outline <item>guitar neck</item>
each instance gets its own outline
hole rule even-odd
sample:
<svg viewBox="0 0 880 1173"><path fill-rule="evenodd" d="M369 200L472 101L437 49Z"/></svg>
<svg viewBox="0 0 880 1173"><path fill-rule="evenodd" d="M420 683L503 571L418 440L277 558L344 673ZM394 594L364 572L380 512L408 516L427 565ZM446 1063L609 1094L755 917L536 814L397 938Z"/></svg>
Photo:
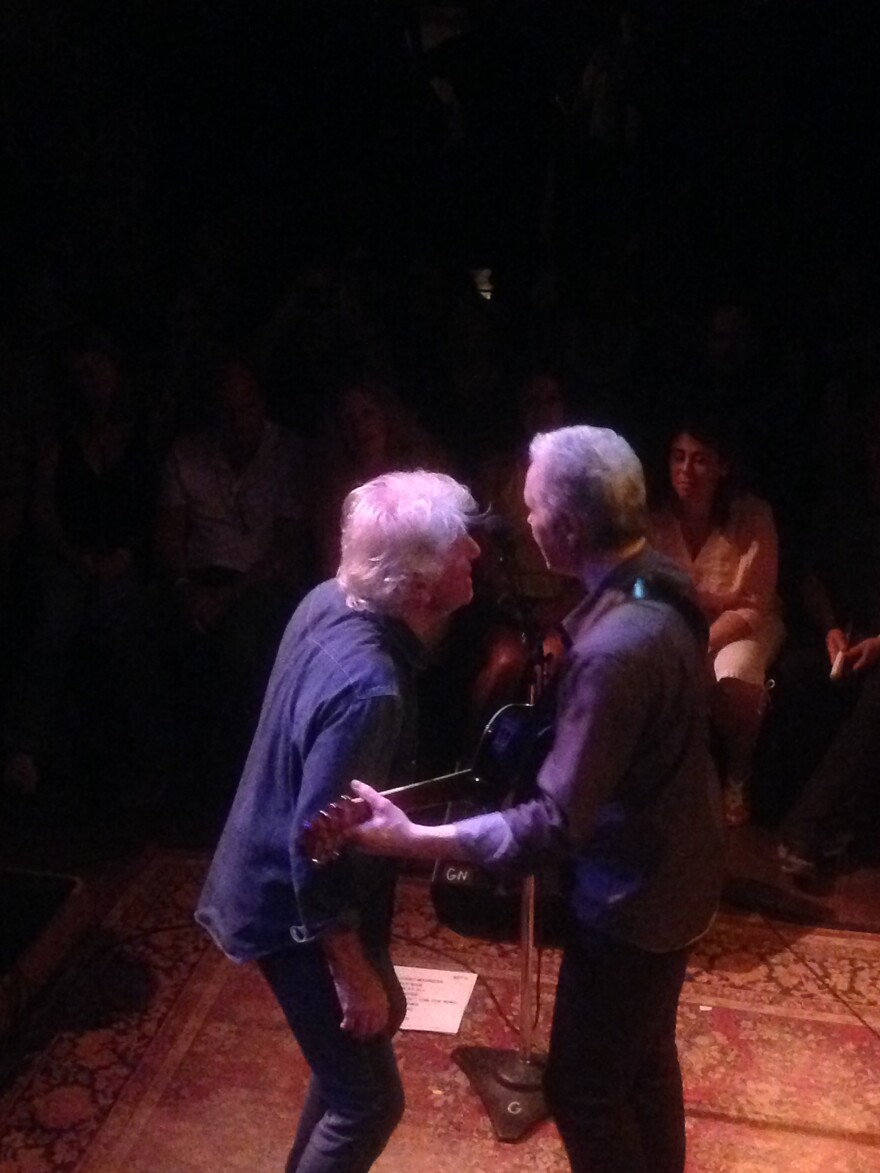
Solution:
<svg viewBox="0 0 880 1173"><path fill-rule="evenodd" d="M478 796L496 805L512 783L521 787L524 773L528 773L533 763L536 740L532 706L510 705L500 709L485 728L473 766L384 791L383 795L408 814L420 809L451 801L459 796L473 800ZM338 857L351 830L369 820L372 810L366 799L343 795L302 825L297 845L313 863L320 866Z"/></svg>
<svg viewBox="0 0 880 1173"><path fill-rule="evenodd" d="M406 813L410 813L419 808L450 801L467 790L472 791L476 779L472 769L467 768L431 778L390 789L382 792L383 796L392 801Z"/></svg>

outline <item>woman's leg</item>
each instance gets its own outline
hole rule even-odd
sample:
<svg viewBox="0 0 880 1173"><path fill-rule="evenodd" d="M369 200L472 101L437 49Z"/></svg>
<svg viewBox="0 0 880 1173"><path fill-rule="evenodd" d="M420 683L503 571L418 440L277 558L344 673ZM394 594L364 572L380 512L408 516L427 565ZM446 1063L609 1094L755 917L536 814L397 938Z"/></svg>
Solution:
<svg viewBox="0 0 880 1173"><path fill-rule="evenodd" d="M722 775L725 793L725 811L728 823L736 826L749 818L748 793L755 750L768 705L768 696L765 681L766 672L781 647L784 637L784 629L777 617L770 617L750 639L734 641L716 653L713 666L716 680L711 699L711 716L722 743Z"/></svg>

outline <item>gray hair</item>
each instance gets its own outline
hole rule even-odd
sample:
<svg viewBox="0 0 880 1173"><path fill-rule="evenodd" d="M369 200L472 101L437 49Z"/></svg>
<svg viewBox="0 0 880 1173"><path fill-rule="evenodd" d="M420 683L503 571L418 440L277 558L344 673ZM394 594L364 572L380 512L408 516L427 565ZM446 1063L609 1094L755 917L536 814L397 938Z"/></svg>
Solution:
<svg viewBox="0 0 880 1173"><path fill-rule="evenodd" d="M613 551L645 535L647 521L645 480L641 462L627 441L610 429L582 425L566 427L536 435L530 444L530 458L541 463L544 504L549 510L565 509L585 520L590 549L599 552Z"/></svg>
<svg viewBox="0 0 880 1173"><path fill-rule="evenodd" d="M468 523L478 508L468 489L448 475L419 470L411 472L394 472L382 475L352 490L345 499L342 514L341 559L336 578L344 590L349 608L397 614L407 604L414 579L435 579L442 570L449 548L468 531Z"/></svg>

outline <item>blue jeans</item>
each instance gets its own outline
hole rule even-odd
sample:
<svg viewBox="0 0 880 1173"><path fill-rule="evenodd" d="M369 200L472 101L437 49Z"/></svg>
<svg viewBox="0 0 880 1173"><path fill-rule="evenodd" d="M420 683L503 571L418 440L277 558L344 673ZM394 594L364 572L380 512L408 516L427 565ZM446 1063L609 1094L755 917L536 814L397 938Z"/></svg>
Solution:
<svg viewBox="0 0 880 1173"><path fill-rule="evenodd" d="M650 953L577 926L565 949L559 977L545 1081L545 1098L563 1140L573 1173L683 1173L685 1160L685 1127L682 1085L675 1038L677 1006L686 971L686 950L662 954Z"/></svg>
<svg viewBox="0 0 880 1173"><path fill-rule="evenodd" d="M381 1153L401 1117L405 1098L389 1033L362 1043L340 1029L341 1011L329 969L319 944L304 944L260 961L259 966L282 1009L312 1074L295 1138L286 1165L286 1173L365 1173ZM391 1005L391 1019L399 1023L406 1003L386 950L369 953L385 984Z"/></svg>

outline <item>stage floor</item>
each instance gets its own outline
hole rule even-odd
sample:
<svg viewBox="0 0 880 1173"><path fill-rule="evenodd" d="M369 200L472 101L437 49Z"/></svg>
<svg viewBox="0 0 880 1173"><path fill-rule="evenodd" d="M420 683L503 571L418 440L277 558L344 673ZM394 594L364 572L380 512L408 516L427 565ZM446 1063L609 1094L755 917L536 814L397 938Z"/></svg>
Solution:
<svg viewBox="0 0 880 1173"><path fill-rule="evenodd" d="M204 852L147 847L102 889L99 870L91 878L99 921L70 957L18 1039L19 1057L0 1101L0 1173L207 1173L281 1170L306 1080L306 1068L255 968L233 965L215 950L193 924L191 913L207 858ZM686 1088L690 1173L878 1173L880 1164L880 937L869 933L791 925L755 913L727 909L694 954L681 1004L679 1038ZM458 1036L404 1031L396 1043L409 1103L404 1120L376 1168L383 1173L481 1173L502 1166L513 1173L562 1173L567 1167L553 1124L545 1120L516 1144L497 1141L482 1104L451 1055L457 1045L516 1047L519 1003L519 952L515 946L465 938L436 922L426 879L413 874L401 884L394 949L399 964L469 969L479 975ZM544 1009L536 1030L539 1048L545 1038L558 958L553 950L544 953L541 977Z"/></svg>

